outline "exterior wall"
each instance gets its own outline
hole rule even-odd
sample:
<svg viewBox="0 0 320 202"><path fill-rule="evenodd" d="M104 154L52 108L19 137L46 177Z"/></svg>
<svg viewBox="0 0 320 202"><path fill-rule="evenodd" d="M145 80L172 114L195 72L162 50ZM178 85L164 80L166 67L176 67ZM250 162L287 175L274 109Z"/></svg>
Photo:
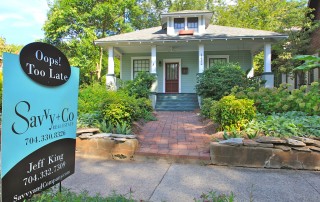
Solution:
<svg viewBox="0 0 320 202"><path fill-rule="evenodd" d="M164 90L164 59L181 59L181 64L180 68L184 67L188 67L188 74L180 74L181 80L181 93L195 93L195 88L197 75L199 70L198 67L198 51L192 52L157 52L157 65L158 87L158 92L163 94ZM206 69L208 65L207 62L207 55L229 55L229 62L238 62L242 68L242 69L246 71L252 69L252 56L250 51L206 51L204 55L205 67ZM130 54L122 54L122 80L131 80L132 77L131 60L132 57L144 57L149 56L151 59L151 50L150 53ZM161 65L159 65L159 61L161 61Z"/></svg>

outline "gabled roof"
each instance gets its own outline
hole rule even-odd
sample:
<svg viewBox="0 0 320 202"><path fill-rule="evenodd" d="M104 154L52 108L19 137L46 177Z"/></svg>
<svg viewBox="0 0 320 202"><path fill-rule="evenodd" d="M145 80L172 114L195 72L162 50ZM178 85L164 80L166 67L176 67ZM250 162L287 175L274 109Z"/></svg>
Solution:
<svg viewBox="0 0 320 202"><path fill-rule="evenodd" d="M287 38L287 35L279 33L269 31L240 28L231 27L214 25L209 25L207 29L205 34L201 35L196 35L174 36L168 36L166 30L163 30L161 26L136 31L107 37L105 38L99 39L95 41L96 44L105 43L135 42L155 42L168 41L203 40L228 39L256 38L276 39L280 39Z"/></svg>

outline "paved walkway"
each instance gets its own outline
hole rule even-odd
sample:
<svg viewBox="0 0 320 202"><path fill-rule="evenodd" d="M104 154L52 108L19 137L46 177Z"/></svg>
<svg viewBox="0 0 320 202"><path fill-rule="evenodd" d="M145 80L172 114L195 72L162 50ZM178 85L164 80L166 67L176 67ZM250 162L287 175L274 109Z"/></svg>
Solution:
<svg viewBox="0 0 320 202"><path fill-rule="evenodd" d="M251 201L260 202L320 202L320 172L293 170L242 168L217 166L203 166L192 164L169 164L165 162L152 163L148 162L133 162L135 161L126 162L82 159L76 158L76 169L75 173L62 182L62 186L77 192L87 190L91 196L99 193L104 196L110 195L114 189L118 193L125 194L132 190L134 198L139 201L158 202L164 201L169 202L192 202L194 198L200 199L200 195L204 192L207 193L212 190L218 193L223 193L228 194L233 191L236 202L247 202Z"/></svg>
<svg viewBox="0 0 320 202"><path fill-rule="evenodd" d="M181 158L204 160L210 160L209 144L210 140L210 136L205 133L204 125L202 123L199 116L193 112L157 112L157 121L153 121L146 123L138 137L139 138L140 148L136 153L136 155Z"/></svg>

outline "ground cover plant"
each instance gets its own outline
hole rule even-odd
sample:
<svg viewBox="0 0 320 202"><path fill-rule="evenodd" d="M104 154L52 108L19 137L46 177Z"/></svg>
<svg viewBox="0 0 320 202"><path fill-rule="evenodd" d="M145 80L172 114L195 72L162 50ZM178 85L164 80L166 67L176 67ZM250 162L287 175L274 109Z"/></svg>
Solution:
<svg viewBox="0 0 320 202"><path fill-rule="evenodd" d="M276 137L281 137L279 138L286 137L296 136L307 137L320 137L320 116L314 115L308 117L306 113L302 112L290 111L292 112L280 113L274 113L270 115L258 114L256 118L246 125L244 132L251 135L255 132L261 135L271 136Z"/></svg>
<svg viewBox="0 0 320 202"><path fill-rule="evenodd" d="M50 190L45 191L40 194L35 195L30 199L26 201L31 202L61 202L65 201L76 202L134 202L133 197L132 199L132 194L130 191L129 193L124 195L122 194L118 194L115 192L110 195L106 197L103 197L99 195L91 196L89 195L87 191L84 191L79 194L70 191L70 190L66 189L62 189L62 191L61 192L53 191L53 189L48 189Z"/></svg>

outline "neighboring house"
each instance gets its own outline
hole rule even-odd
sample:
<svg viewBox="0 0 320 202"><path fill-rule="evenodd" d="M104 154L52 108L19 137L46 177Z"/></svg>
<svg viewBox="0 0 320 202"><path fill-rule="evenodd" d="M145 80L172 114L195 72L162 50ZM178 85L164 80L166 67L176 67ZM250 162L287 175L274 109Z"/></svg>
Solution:
<svg viewBox="0 0 320 202"><path fill-rule="evenodd" d="M307 72L305 75L305 81L301 82L298 75L293 75L283 74L282 77L282 82L291 84L292 89L293 88L298 88L303 84L305 83L310 84L315 81L319 81L320 79L320 68L316 68ZM308 52L310 52L307 54L313 55L320 56L320 29L316 29L311 35L310 47ZM313 9L312 13L310 14L314 15L314 21L319 21L320 19L320 1L318 0L309 0L308 5L309 8Z"/></svg>
<svg viewBox="0 0 320 202"><path fill-rule="evenodd" d="M149 72L156 75L157 79L152 88L153 93L152 100L156 101L157 94L162 93L168 94L173 93L195 93L195 87L198 73L200 74L211 65L216 62L238 62L244 71L251 71L249 76L253 74L253 55L264 49L264 72L263 77L266 81L266 87L273 87L274 79L271 70L271 44L275 43L279 40L286 38L288 35L267 31L212 25L209 24L214 13L207 11L181 11L161 14L161 26L108 37L96 40L95 44L102 47L107 50L109 55L108 64L107 85L115 86L114 69L114 57L119 57L121 62L120 78L123 80L131 80L141 71Z"/></svg>

